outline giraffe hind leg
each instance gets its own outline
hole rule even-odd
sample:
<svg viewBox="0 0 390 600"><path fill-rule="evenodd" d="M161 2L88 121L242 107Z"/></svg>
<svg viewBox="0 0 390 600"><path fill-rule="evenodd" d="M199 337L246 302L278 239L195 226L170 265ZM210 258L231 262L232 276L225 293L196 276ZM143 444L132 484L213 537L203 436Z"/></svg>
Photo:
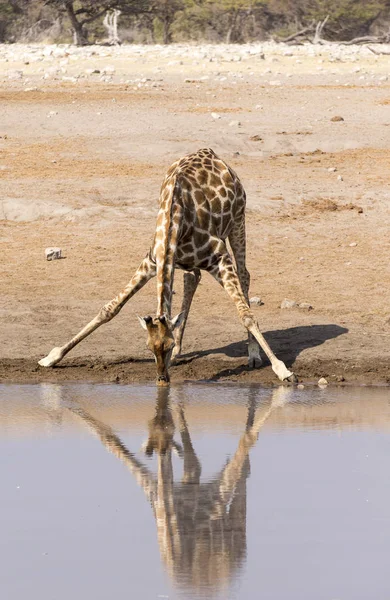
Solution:
<svg viewBox="0 0 390 600"><path fill-rule="evenodd" d="M96 317L91 321L75 336L64 346L53 348L49 354L38 362L39 365L45 367L51 367L57 364L69 351L103 324L114 318L129 299L151 279L155 275L156 271L155 265L147 254L127 286L112 300L103 306Z"/></svg>
<svg viewBox="0 0 390 600"><path fill-rule="evenodd" d="M181 309L181 313L185 314L180 324L175 331L175 347L172 356L172 360L179 357L182 352L182 342L185 329L192 301L201 277L200 269L196 268L191 271L184 272L183 281L184 279L184 288L183 299Z"/></svg>

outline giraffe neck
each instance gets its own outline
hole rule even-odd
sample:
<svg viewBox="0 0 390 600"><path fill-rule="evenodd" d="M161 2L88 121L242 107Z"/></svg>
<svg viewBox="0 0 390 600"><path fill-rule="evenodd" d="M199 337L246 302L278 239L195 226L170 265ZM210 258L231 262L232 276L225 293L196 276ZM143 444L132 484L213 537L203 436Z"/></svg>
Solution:
<svg viewBox="0 0 390 600"><path fill-rule="evenodd" d="M170 317L171 313L172 289L173 285L174 265L178 239L182 212L182 206L176 202L180 193L179 184L175 175L164 183L161 193L161 202L157 222L155 241L155 252L157 268L157 317L166 314Z"/></svg>

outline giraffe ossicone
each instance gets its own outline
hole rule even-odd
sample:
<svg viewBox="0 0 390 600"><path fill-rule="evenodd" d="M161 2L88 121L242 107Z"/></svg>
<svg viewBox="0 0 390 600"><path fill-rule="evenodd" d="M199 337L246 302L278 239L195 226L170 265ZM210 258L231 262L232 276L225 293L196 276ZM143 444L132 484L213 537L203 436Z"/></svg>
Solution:
<svg viewBox="0 0 390 600"><path fill-rule="evenodd" d="M193 297L200 280L202 270L210 273L224 288L235 304L241 321L248 331L248 364L252 367L261 365L260 346L270 361L273 370L280 380L296 382L296 376L274 354L260 331L249 305L249 291L250 275L246 268L245 210L246 198L244 189L236 173L210 149L202 149L174 162L169 169L162 184L156 229L151 247L127 286L100 310L97 316L64 346L55 348L44 358L39 361L40 366L51 367L58 363L69 351L101 325L111 320L137 291L138 291L155 275L157 280L157 305L156 316L140 319L141 324L148 334L147 345L154 355L157 368L157 384L164 385L169 384L169 366L171 359L181 353L183 335ZM181 311L177 318L170 320L171 310L174 268L184 270L184 293ZM230 244L231 254L228 249L227 240Z"/></svg>

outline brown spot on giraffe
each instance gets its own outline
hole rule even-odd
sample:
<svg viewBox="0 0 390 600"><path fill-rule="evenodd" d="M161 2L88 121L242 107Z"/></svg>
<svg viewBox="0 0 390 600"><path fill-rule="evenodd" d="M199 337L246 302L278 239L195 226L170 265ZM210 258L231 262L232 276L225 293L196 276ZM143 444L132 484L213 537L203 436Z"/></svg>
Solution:
<svg viewBox="0 0 390 600"><path fill-rule="evenodd" d="M171 165L163 182L160 194L160 206L152 245L133 277L124 289L100 310L96 317L65 345L54 349L38 363L46 367L55 365L76 345L100 326L114 317L135 293L153 277L157 276L157 303L156 316L140 319L141 324L148 333L147 343L156 360L158 384L169 383L169 366L171 355L180 354L183 334L193 296L200 279L200 269L208 271L224 288L235 304L241 321L248 331L249 339L249 366L260 365L259 344L270 360L273 370L281 380L296 381L295 376L273 353L260 331L249 306L249 274L246 268L245 211L246 195L238 176L210 149L203 149L178 160ZM175 319L171 319L171 303L174 271L176 267L185 270L182 312ZM233 256L229 253L226 243L228 238Z"/></svg>

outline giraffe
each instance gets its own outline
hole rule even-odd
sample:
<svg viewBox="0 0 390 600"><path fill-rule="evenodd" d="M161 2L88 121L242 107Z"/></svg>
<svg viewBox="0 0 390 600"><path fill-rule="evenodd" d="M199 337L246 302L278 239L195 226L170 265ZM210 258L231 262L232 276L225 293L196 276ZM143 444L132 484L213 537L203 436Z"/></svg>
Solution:
<svg viewBox="0 0 390 600"><path fill-rule="evenodd" d="M155 415L149 423L149 436L143 450L147 456L157 455L157 475L148 469L124 444L111 427L98 420L83 408L76 406L73 402L68 404L68 410L80 417L87 427L99 438L106 450L123 462L135 478L151 506L156 521L157 537L161 558L168 573L175 585L190 587L191 591L214 592L227 585L246 556L246 508L247 496L246 481L250 473L249 453L256 443L261 429L274 410L287 402L291 389L281 386L271 392L269 401L261 408L257 407L256 388L249 388L248 408L245 430L241 436L235 453L227 462L221 471L206 481L201 481L202 466L193 446L186 418L182 392L172 403L172 394L177 394L178 388L157 387ZM180 483L174 481L172 458L173 449L183 460L183 476ZM180 433L181 445L174 441L176 423Z"/></svg>
<svg viewBox="0 0 390 600"><path fill-rule="evenodd" d="M157 276L157 305L156 316L138 317L141 325L147 332L147 346L154 354L157 370L157 385L169 385L169 366L172 358L180 357L184 331L193 297L200 280L202 270L210 273L225 290L235 304L240 320L248 331L248 363L250 367L261 366L260 345L270 362L273 370L281 381L297 382L297 378L274 354L260 331L249 305L249 290L250 276L246 266L245 210L246 196L244 189L236 173L210 149L206 148L184 157L173 163L167 172L160 191L160 202L155 233L151 246L129 283L117 296L103 306L95 318L62 347L56 347L45 357L39 361L39 365L46 367L54 366L75 346L100 326L114 318L131 297L153 277ZM171 319L172 289L175 267L184 270L184 293L181 311L175 318Z"/></svg>

